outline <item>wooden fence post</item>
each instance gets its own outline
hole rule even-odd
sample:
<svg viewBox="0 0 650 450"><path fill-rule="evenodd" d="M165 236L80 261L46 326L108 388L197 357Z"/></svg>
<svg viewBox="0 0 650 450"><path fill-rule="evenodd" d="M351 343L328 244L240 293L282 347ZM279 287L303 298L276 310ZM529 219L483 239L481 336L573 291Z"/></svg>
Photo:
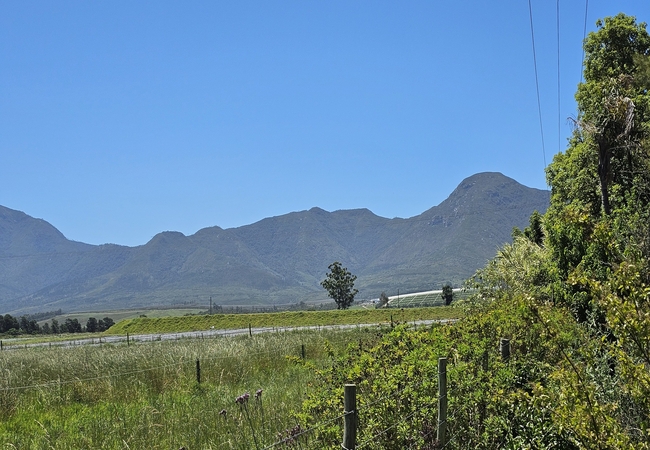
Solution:
<svg viewBox="0 0 650 450"><path fill-rule="evenodd" d="M447 405L448 401L447 396L447 357L440 357L438 360L438 420L437 437L438 445L442 447L446 444L447 416Z"/></svg>
<svg viewBox="0 0 650 450"><path fill-rule="evenodd" d="M356 403L356 384L345 384L344 389L344 431L342 448L348 450L354 450L356 447L357 416Z"/></svg>
<svg viewBox="0 0 650 450"><path fill-rule="evenodd" d="M252 327L250 322L249 325L249 336L252 337Z"/></svg>
<svg viewBox="0 0 650 450"><path fill-rule="evenodd" d="M504 362L508 361L510 357L510 343L509 339L501 338L500 343L500 351L501 357Z"/></svg>
<svg viewBox="0 0 650 450"><path fill-rule="evenodd" d="M3 350L3 344L1 339L0 342L0 350Z"/></svg>
<svg viewBox="0 0 650 450"><path fill-rule="evenodd" d="M301 344L301 356L304 361L305 358L305 345L303 344Z"/></svg>
<svg viewBox="0 0 650 450"><path fill-rule="evenodd" d="M197 384L200 384L201 382L201 372L200 365L200 361L197 357L196 362L196 376Z"/></svg>

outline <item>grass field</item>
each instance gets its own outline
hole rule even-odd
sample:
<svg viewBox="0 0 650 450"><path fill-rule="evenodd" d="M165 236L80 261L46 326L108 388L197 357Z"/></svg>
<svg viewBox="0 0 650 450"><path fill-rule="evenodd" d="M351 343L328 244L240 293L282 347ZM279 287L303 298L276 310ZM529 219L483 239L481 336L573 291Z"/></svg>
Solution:
<svg viewBox="0 0 650 450"><path fill-rule="evenodd" d="M112 335L141 334L208 330L212 327L216 329L237 329L251 327L288 327L326 325L373 324L391 324L391 317L394 322L411 322L415 320L427 320L450 319L458 318L463 313L460 309L452 307L436 307L432 308L378 309L334 310L326 311L289 311L274 313L242 314L220 314L193 316L148 318L137 318L125 320L118 323L104 333Z"/></svg>
<svg viewBox="0 0 650 450"><path fill-rule="evenodd" d="M335 363L338 355L372 345L385 330L381 325L427 319L458 318L462 310L455 308L438 307L380 310L372 309L286 312L267 314L236 314L124 319L106 333L117 334L159 333L207 329L211 327L226 329L253 327L287 327L378 323L378 327L355 328L340 331L328 330L295 331L247 336L124 344L65 347L19 348L0 352L0 444L1 448L56 450L86 448L119 449L242 449L265 448L298 423L296 416L319 374L319 369ZM235 399L245 393L251 394L246 404L236 404ZM335 414L341 407L339 397L332 399ZM197 377L197 359L199 363L200 383ZM92 335L74 334L76 339ZM261 389L261 398L255 398L255 393ZM304 347L306 360L300 359Z"/></svg>
<svg viewBox="0 0 650 450"><path fill-rule="evenodd" d="M72 449L91 448L114 449L240 449L261 448L277 440L278 433L295 425L292 413L299 409L318 367L328 364L334 353L343 352L349 342L357 344L375 339L376 331L372 329L347 330L339 331L270 333L249 337L153 342L128 346L124 344L67 348L40 348L0 352L0 446L4 448L27 449ZM247 392L252 396L245 405L236 404L234 399ZM304 344L307 364L296 364ZM201 383L197 382L196 359L200 361ZM261 398L256 399L254 393L262 388Z"/></svg>

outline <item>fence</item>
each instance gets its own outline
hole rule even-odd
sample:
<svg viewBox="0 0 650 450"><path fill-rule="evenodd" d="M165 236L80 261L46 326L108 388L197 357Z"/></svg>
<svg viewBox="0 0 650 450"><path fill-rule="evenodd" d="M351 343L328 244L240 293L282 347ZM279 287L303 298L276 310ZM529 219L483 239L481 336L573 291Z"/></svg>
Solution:
<svg viewBox="0 0 650 450"><path fill-rule="evenodd" d="M342 420L344 425L341 445L342 450L356 450L369 447L378 438L413 417L414 413L403 417L361 442L357 442L358 431L360 426L359 419L361 411L357 401L357 386L353 384L344 384L344 412L340 415L318 423L307 429L298 428L296 432L285 437L263 448L265 450L286 445L290 446L296 442L302 437L334 422ZM436 427L423 436L427 449L444 449L450 447L457 435L448 436L448 426L455 414L448 415L448 403L449 393L448 386L447 357L438 357L437 409L437 416ZM510 357L510 339L501 338L499 344L499 351L502 361L507 362ZM386 401L389 397L383 397L365 405L369 407L381 402ZM393 397L401 393L403 389L391 395ZM432 437L434 431L436 436L434 441Z"/></svg>
<svg viewBox="0 0 650 450"><path fill-rule="evenodd" d="M364 440L358 441L359 433L363 426L359 419L364 410L358 400L357 385L349 384L344 387L343 413L326 419L304 428L299 425L281 432L282 436L276 441L264 447L256 443L256 449L262 448L266 449L290 446L301 439L306 439L321 429L335 423L344 422L343 432L340 438L341 447L347 450L370 448L382 436L386 435L407 421L412 420L416 412L412 412L394 421L384 428L375 432L370 436L364 436ZM429 429L423 438L431 446L426 448L436 449L447 448L453 444L456 435L448 435L449 423L453 420L455 411L448 415L447 407L450 394L448 388L447 359L443 357L438 360L436 405L437 415L436 426ZM26 386L7 387L0 390L22 390L52 386L60 386L66 383L78 383L107 378L111 378L130 375L150 370L155 370L175 365L171 364L122 373L110 374L84 379L78 379ZM397 397L408 387L404 386L389 396L366 402L364 406L368 408ZM500 354L503 360L507 361L510 356L510 342L506 339L501 339L499 343ZM198 385L202 383L201 358L190 361L185 361L181 364L194 364L196 372L196 381ZM303 359L307 356L304 344L296 350Z"/></svg>

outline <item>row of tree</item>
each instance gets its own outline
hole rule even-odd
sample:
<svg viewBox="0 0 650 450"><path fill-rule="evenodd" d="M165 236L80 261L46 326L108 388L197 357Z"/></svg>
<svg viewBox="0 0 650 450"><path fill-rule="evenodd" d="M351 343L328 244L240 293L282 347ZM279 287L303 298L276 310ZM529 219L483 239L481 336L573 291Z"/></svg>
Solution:
<svg viewBox="0 0 650 450"><path fill-rule="evenodd" d="M14 317L9 314L5 314L4 316L0 315L0 333L15 334L49 334L70 333L93 332L101 332L110 328L115 323L109 316L99 320L93 317L89 318L84 326L76 319L67 318L63 323L59 323L57 319L52 319L50 324L48 321L41 326L37 321L26 316L22 316L19 318Z"/></svg>

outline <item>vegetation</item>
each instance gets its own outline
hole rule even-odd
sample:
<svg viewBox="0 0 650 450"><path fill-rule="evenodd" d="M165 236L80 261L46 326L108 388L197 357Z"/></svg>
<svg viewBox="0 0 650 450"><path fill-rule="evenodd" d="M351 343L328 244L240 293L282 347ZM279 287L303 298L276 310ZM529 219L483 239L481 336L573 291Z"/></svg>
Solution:
<svg viewBox="0 0 650 450"><path fill-rule="evenodd" d="M577 126L566 152L556 156L547 170L552 202L545 215L534 213L523 233L515 230L512 241L468 282L476 293L472 298L455 302L466 306L466 316L452 325L363 329L325 335L321 332L274 334L253 338L75 349L0 352L4 389L0 388L1 441L16 448L174 448L263 448L270 445L307 449L341 448L344 383L357 384L358 440L363 448L394 449L650 449L650 93L648 61L650 41L645 25L623 14L604 19L585 41L585 82L579 86ZM458 308L281 313L277 315L200 316L177 322L172 319L136 319L115 325L110 332L189 327L210 327L228 319L235 328L268 321L316 324L328 320L368 322L372 314L394 314L404 323L428 311L455 312ZM448 442L436 442L437 358L448 358ZM206 360L205 382L194 381L194 360ZM498 353L498 342L505 337L511 344L507 360ZM316 350L305 360L298 356L298 342ZM264 402L242 393L262 389Z"/></svg>
<svg viewBox="0 0 650 450"><path fill-rule="evenodd" d="M492 261L475 275L469 284L480 291L467 305L470 312L457 324L428 331L395 330L366 352L348 352L319 374L318 385L304 405L301 418L308 424L322 423L340 404L331 400L341 396L343 383L353 381L359 386L360 442L371 443L372 448L456 448L637 449L650 448L650 184L650 88L647 62L650 55L650 39L645 26L631 17L621 14L598 21L598 29L585 40L585 77L576 94L579 110L575 131L566 152L556 156L547 170L552 202L546 214L532 214L529 225L522 233L515 230L513 242L502 247ZM437 356L449 358L449 443L435 442ZM342 431L338 422L314 431L321 448L337 448ZM497 354L499 338L508 338L513 346L510 360L502 361Z"/></svg>
<svg viewBox="0 0 650 450"><path fill-rule="evenodd" d="M376 308L382 308L386 307L389 301L389 297L387 296L385 292L382 292L376 305Z"/></svg>
<svg viewBox="0 0 650 450"><path fill-rule="evenodd" d="M366 309L333 310L323 311L288 311L276 313L236 314L220 314L193 316L149 318L140 318L125 320L114 325L106 334L118 335L133 334L142 334L207 330L212 328L219 329L241 329L250 326L258 328L263 327L284 327L367 324L386 324L402 322L412 322L418 320L456 319L463 315L463 311L457 308L447 307L435 307L433 308L379 309L370 308Z"/></svg>
<svg viewBox="0 0 650 450"><path fill-rule="evenodd" d="M366 342L375 339L376 331L371 329L347 331L277 333L241 338L223 338L207 340L184 340L176 342L152 342L144 344L91 346L68 348L39 348L0 352L0 445L4 448L35 449L47 448L54 449L89 448L118 449L130 448L165 449L184 447L188 449L255 449L255 442L269 444L277 440L277 433L296 425L291 412L299 407L314 374L296 362L304 345L306 360L316 367L324 366L331 352L341 353L347 342ZM247 392L251 394L247 404L237 404L235 399ZM200 360L200 383L196 382L196 359Z"/></svg>
<svg viewBox="0 0 650 450"><path fill-rule="evenodd" d="M444 302L447 306L451 304L453 300L454 296L453 289L451 285L447 284L445 285L444 285L442 289L441 296Z"/></svg>
<svg viewBox="0 0 650 450"><path fill-rule="evenodd" d="M335 262L329 265L329 272L321 284L328 291L328 296L334 300L338 309L346 309L350 307L358 290L354 288L354 283L357 278L356 275L352 275L346 268L342 267L340 262Z"/></svg>
<svg viewBox="0 0 650 450"><path fill-rule="evenodd" d="M26 334L32 335L43 334L77 333L88 332L102 332L107 330L114 325L113 319L109 317L99 320L90 316L84 328L77 318L66 317L64 324L60 324L56 318L52 318L51 323L46 322L41 326L38 322L29 315L25 315L17 319L9 314L3 316L0 315L0 334L4 334L14 336ZM60 313L60 310L55 312L47 313L48 315Z"/></svg>

